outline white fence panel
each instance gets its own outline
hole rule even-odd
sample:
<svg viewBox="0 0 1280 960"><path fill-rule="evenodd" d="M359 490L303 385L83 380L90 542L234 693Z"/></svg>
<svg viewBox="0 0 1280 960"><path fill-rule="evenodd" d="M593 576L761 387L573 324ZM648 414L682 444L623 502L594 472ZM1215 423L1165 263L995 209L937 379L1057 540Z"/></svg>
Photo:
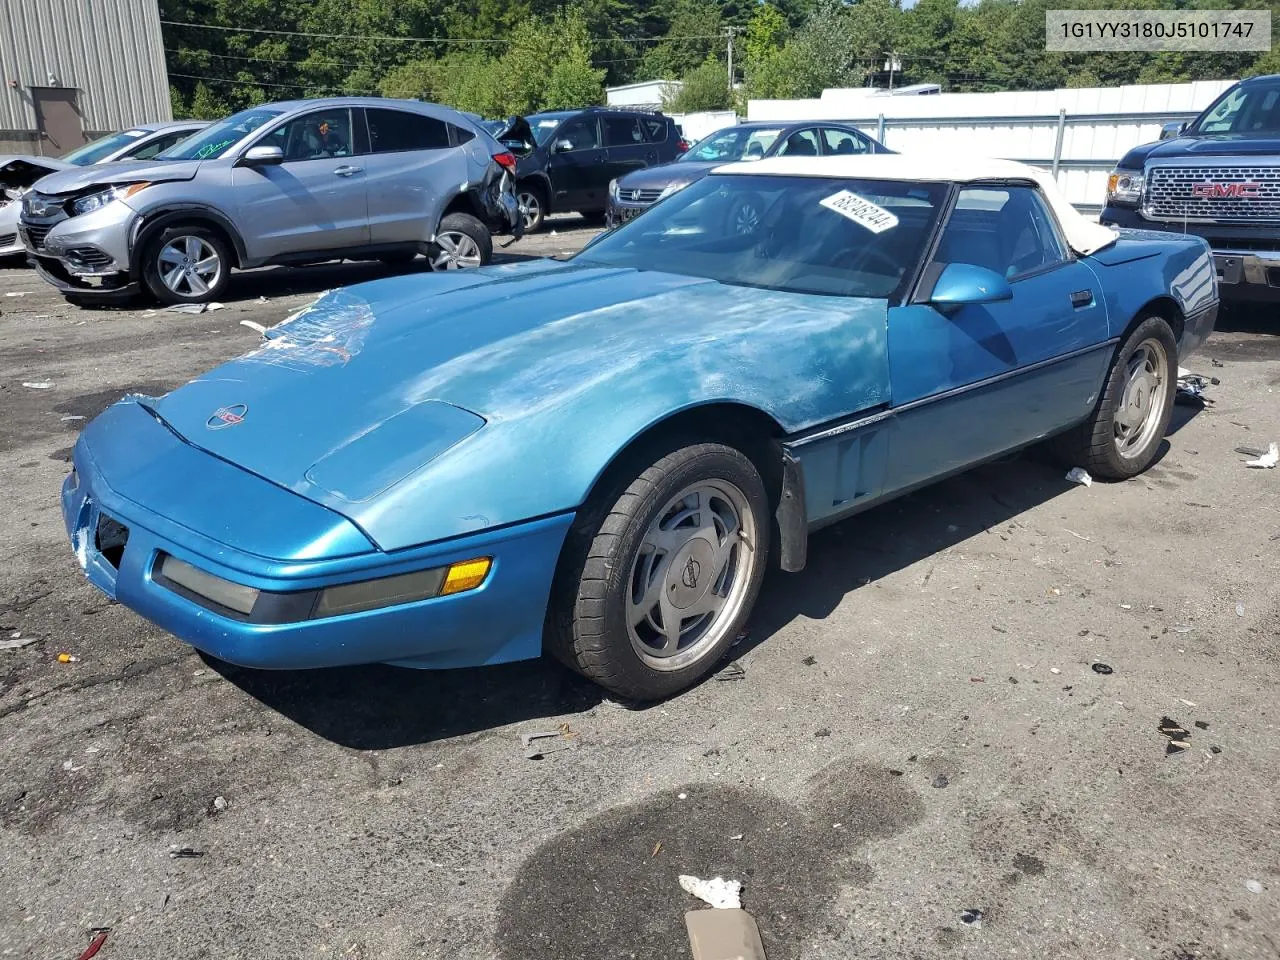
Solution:
<svg viewBox="0 0 1280 960"><path fill-rule="evenodd" d="M1225 80L1177 84L1164 84L1026 92L960 93L913 97L888 97L866 90L824 90L821 99L748 101L748 120L785 121L820 119L849 121L899 152L959 153L1018 160L1051 169L1070 202L1084 209L1099 209L1103 200L1107 175L1116 162L1133 146L1158 139L1163 123L1191 119L1235 81Z"/></svg>

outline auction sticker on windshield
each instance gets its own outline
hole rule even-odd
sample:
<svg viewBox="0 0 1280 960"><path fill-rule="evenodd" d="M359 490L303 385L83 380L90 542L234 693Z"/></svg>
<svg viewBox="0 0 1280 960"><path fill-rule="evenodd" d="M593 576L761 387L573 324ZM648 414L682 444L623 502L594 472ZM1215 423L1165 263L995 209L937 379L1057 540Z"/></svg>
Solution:
<svg viewBox="0 0 1280 960"><path fill-rule="evenodd" d="M843 190L821 200L820 204L851 220L873 233L880 233L896 227L899 221L895 214L848 190Z"/></svg>

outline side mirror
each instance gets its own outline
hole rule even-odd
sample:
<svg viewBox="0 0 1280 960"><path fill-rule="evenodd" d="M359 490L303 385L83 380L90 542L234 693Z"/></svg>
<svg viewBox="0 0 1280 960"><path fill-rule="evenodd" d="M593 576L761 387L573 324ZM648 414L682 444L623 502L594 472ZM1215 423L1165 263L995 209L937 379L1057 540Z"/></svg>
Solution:
<svg viewBox="0 0 1280 960"><path fill-rule="evenodd" d="M573 151L573 144L570 140L557 140L555 144L555 153L561 153Z"/></svg>
<svg viewBox="0 0 1280 960"><path fill-rule="evenodd" d="M929 302L937 308L952 308L970 304L980 304L1011 300L1014 293L1006 279L993 271L972 264L952 263L945 267L935 283Z"/></svg>
<svg viewBox="0 0 1280 960"><path fill-rule="evenodd" d="M1161 140L1172 139L1178 137L1185 131L1189 124L1186 122L1170 122L1162 126L1159 138Z"/></svg>
<svg viewBox="0 0 1280 960"><path fill-rule="evenodd" d="M284 161L283 149L277 146L258 145L250 148L243 156L241 162L244 166L256 167L276 165L280 164Z"/></svg>

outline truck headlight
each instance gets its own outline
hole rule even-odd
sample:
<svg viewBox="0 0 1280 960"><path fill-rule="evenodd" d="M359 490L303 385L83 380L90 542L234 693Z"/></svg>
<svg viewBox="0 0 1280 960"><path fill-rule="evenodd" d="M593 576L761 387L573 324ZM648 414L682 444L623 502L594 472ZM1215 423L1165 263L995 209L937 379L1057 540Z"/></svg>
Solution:
<svg viewBox="0 0 1280 960"><path fill-rule="evenodd" d="M82 197L74 201L72 205L73 215L81 215L97 210L118 199L124 200L150 185L146 182L118 185Z"/></svg>
<svg viewBox="0 0 1280 960"><path fill-rule="evenodd" d="M1116 203L1128 205L1137 205L1141 200L1145 184L1145 177L1141 171L1117 169L1109 176L1106 199L1108 203Z"/></svg>

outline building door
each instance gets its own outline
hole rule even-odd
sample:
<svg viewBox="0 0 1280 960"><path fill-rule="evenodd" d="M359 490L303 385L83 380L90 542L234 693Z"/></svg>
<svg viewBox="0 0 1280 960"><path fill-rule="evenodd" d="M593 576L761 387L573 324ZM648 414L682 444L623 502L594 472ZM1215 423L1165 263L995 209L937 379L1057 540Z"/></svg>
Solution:
<svg viewBox="0 0 1280 960"><path fill-rule="evenodd" d="M78 91L74 88L48 87L31 87L31 91L40 142L40 155L59 157L87 142L84 133L77 102Z"/></svg>

